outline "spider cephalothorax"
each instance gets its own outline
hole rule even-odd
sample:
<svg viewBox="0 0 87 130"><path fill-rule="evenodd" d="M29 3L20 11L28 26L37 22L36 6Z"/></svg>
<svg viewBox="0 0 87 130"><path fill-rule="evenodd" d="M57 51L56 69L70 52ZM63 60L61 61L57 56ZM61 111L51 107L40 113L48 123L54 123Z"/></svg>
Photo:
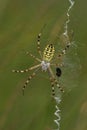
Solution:
<svg viewBox="0 0 87 130"><path fill-rule="evenodd" d="M41 60L42 71L47 71L47 70L50 66L50 62L52 59L54 55L54 48L53 44L48 44L45 48L43 54L43 58L42 56L43 60L42 62Z"/></svg>
<svg viewBox="0 0 87 130"><path fill-rule="evenodd" d="M32 75L29 76L27 80L26 80L24 85L22 89L23 91L23 95L24 93L24 89L25 89L27 85L30 81L36 74L36 70L37 70L39 69L36 69L41 67L42 71L45 72L47 71L50 77L51 84L52 90L52 94L54 98L55 94L54 87L55 85L61 90L59 91L64 92L63 88L62 88L57 80L55 75L52 70L51 66L55 66L56 68L60 68L58 67L62 64L58 64L58 66L55 61L56 60L51 60L54 59L58 60L57 59L62 57L62 55L64 55L66 51L69 47L70 46L70 42L68 42L64 49L61 51L62 52L58 54L57 57L55 57L54 52L55 52L54 45L52 44L48 44L45 48L43 52L43 54L40 48L40 42L41 32L38 36L38 40L37 45L38 52L41 58L40 59L28 52L26 53L28 54L37 61L40 63L36 65L24 70L14 70L11 72L21 73L28 72L32 70L35 70L32 74ZM61 75L61 72L58 72L62 70L58 69L56 71L58 75L57 76Z"/></svg>
<svg viewBox="0 0 87 130"><path fill-rule="evenodd" d="M50 65L50 63L45 61L42 61L41 63L42 71L45 71L46 72Z"/></svg>

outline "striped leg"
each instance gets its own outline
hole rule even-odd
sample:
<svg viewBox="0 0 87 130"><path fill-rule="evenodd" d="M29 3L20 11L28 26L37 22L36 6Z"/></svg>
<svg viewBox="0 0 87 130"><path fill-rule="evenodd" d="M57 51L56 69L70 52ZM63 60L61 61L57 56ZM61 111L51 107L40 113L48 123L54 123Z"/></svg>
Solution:
<svg viewBox="0 0 87 130"><path fill-rule="evenodd" d="M59 63L61 64L56 63L52 63L49 65L57 67L63 67L64 65L64 63Z"/></svg>
<svg viewBox="0 0 87 130"><path fill-rule="evenodd" d="M54 86L56 83L56 85L62 93L63 92L64 92L63 88L62 88L56 79L54 74L53 73L53 72L50 66L49 65L48 71L50 75L50 79L52 88L52 95L54 98L55 94Z"/></svg>
<svg viewBox="0 0 87 130"><path fill-rule="evenodd" d="M62 87L60 85L56 79L52 78L50 78L52 90L52 97L55 97L55 88L54 87L56 83L56 85L63 94L64 92L64 91Z"/></svg>
<svg viewBox="0 0 87 130"><path fill-rule="evenodd" d="M58 57L62 57L61 56L66 54L66 52L70 47L72 39L73 41L74 33L72 29L69 36L67 33L67 35L63 34L63 38L62 36L64 42L66 45L64 49L62 51L58 56Z"/></svg>
<svg viewBox="0 0 87 130"><path fill-rule="evenodd" d="M30 71L28 70L30 69L27 69L23 70L12 70L12 72L18 73L22 73Z"/></svg>
<svg viewBox="0 0 87 130"><path fill-rule="evenodd" d="M40 59L36 57L32 54L28 52L25 54L29 55L37 61L41 62L41 60Z"/></svg>
<svg viewBox="0 0 87 130"><path fill-rule="evenodd" d="M64 49L57 55L56 55L52 61L52 63L57 60L57 58L61 60L62 60L61 57L66 54L67 51L70 47L71 43L69 42L68 42Z"/></svg>
<svg viewBox="0 0 87 130"><path fill-rule="evenodd" d="M64 91L62 87L60 85L56 79L54 80L56 81L54 81L56 85L63 94L64 92Z"/></svg>
<svg viewBox="0 0 87 130"><path fill-rule="evenodd" d="M40 42L41 34L40 32L38 36L37 49L42 59L41 49L40 46Z"/></svg>
<svg viewBox="0 0 87 130"><path fill-rule="evenodd" d="M69 48L71 44L70 45L70 41L65 47L60 54L58 54L57 58L58 56L58 58L66 54L66 52Z"/></svg>
<svg viewBox="0 0 87 130"><path fill-rule="evenodd" d="M33 74L29 76L24 85L22 89L23 94L24 96L24 91L27 85L30 81L36 74L35 71Z"/></svg>
<svg viewBox="0 0 87 130"><path fill-rule="evenodd" d="M55 91L54 84L55 86L54 80L51 76L50 80L51 82L52 94L53 99L55 96Z"/></svg>
<svg viewBox="0 0 87 130"><path fill-rule="evenodd" d="M52 89L52 97L55 97L55 89L54 88L55 82L54 78L55 80L54 76L55 77L52 70L50 66L49 65L48 72L50 76L51 85Z"/></svg>
<svg viewBox="0 0 87 130"><path fill-rule="evenodd" d="M36 65L27 69L23 70L12 70L12 72L18 73L22 73L27 72L31 70L35 69L41 66L41 64L37 64L39 65Z"/></svg>

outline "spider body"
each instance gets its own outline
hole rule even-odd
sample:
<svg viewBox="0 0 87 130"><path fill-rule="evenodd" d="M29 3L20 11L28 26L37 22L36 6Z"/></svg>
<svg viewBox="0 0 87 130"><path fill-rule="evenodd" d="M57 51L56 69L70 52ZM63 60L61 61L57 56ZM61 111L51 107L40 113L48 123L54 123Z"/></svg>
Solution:
<svg viewBox="0 0 87 130"><path fill-rule="evenodd" d="M25 82L25 83L22 89L23 91L23 96L24 94L24 89L25 89L27 85L30 81L36 74L36 73L38 70L38 68L40 68L43 70L41 71L48 72L50 81L51 83L52 90L52 94L53 98L55 95L55 91L54 87L55 85L59 88L61 92L64 92L63 88L62 88L56 78L55 74L54 74L52 69L51 66L55 66L56 68L56 74L59 78L61 75L61 69L58 67L62 64L59 64L57 65L55 60L58 60L59 57L59 59L63 56L61 55L65 55L65 52L68 50L65 48L69 48L70 44L70 42L68 41L66 46L65 47L61 52L62 53L59 53L56 57L54 53L55 51L55 49L53 44L48 44L45 48L43 52L43 55L40 47L40 41L41 33L39 33L37 43L37 49L39 54L41 58L40 59L28 52L27 51L27 55L29 54L32 58L39 62L39 64L35 65L24 70L13 70L11 71L17 73L21 73L28 72L34 70L34 72L29 76Z"/></svg>
<svg viewBox="0 0 87 130"><path fill-rule="evenodd" d="M43 54L43 61L41 63L42 71L45 71L46 72L50 65L50 61L51 61L54 55L54 50L55 52L53 44L48 44L45 48Z"/></svg>
<svg viewBox="0 0 87 130"><path fill-rule="evenodd" d="M47 62L50 62L52 59L54 55L55 50L53 44L48 44L45 48L43 54L43 60Z"/></svg>

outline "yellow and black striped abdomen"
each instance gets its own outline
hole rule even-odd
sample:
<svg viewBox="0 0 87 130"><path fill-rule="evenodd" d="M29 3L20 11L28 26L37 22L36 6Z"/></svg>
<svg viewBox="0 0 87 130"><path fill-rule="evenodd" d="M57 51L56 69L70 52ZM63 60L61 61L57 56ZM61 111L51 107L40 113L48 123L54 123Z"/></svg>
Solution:
<svg viewBox="0 0 87 130"><path fill-rule="evenodd" d="M52 59L54 55L54 50L55 52L53 44L48 44L44 50L43 55L43 60L48 62Z"/></svg>

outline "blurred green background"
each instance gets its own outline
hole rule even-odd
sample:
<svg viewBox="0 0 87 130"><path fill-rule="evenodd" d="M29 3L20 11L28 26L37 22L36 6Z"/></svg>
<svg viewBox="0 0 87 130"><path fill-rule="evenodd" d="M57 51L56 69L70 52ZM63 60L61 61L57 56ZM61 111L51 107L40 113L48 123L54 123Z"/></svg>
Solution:
<svg viewBox="0 0 87 130"><path fill-rule="evenodd" d="M25 91L25 96L22 95L21 89L25 81L29 74L30 73L22 74L16 74L11 72L12 69L24 69L32 65L36 64L31 57L25 55L27 50L38 56L37 49L37 36L41 29L46 23L46 27L43 30L43 34L41 38L41 45L43 50L45 46L49 42L55 42L56 48L55 46L57 52L57 46L58 42L57 37L60 33L64 31L63 29L66 18L66 12L70 4L69 4L68 0L25 0L0 0L0 130L50 130L57 127L53 121L56 117L54 116L55 108L55 103L51 97L51 89L49 80L46 74L44 74L40 71L36 77L32 80ZM61 126L60 130L87 130L87 43L87 35L86 37L87 31L86 27L87 21L87 1L77 0L70 13L70 19L71 21L69 25L69 30L74 30L74 43L70 49L67 53L64 59L65 66L62 69L62 75L60 80L61 84L65 87L65 92L62 98L62 101L60 105L61 113Z"/></svg>

